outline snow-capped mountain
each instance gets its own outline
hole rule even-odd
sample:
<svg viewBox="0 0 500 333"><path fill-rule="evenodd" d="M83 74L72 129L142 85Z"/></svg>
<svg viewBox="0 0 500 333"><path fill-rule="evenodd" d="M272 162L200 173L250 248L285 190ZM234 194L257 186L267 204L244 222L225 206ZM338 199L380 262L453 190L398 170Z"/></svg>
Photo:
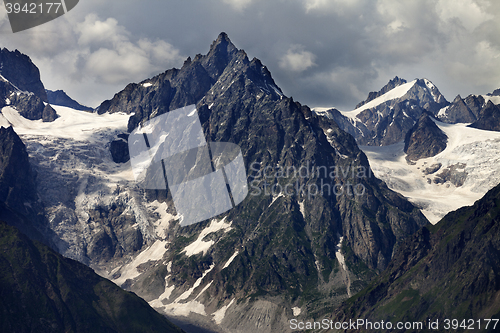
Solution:
<svg viewBox="0 0 500 333"><path fill-rule="evenodd" d="M366 101L360 103L354 111L340 111L334 108L317 108L313 110L318 114L325 116L337 122L342 129L354 136L359 145L380 146L393 144L403 140L407 132L415 123L424 111L436 115L441 109L449 104L433 83L426 79L417 79L410 82L397 77L392 80L377 93L370 93Z"/></svg>
<svg viewBox="0 0 500 333"><path fill-rule="evenodd" d="M450 105L440 93L436 86L426 79L409 82L396 77L377 93L370 93L367 100L358 104L357 109L349 112L342 112L335 109L314 109L316 113L336 121L340 127L352 134L368 158L376 176L385 181L388 187L407 197L411 202L418 206L432 223L436 223L447 213L460 207L471 204L500 182L500 170L497 159L500 154L497 129L500 123L500 98L498 91L484 95L470 95L464 100L458 95ZM427 114L424 118L419 121L423 114Z"/></svg>

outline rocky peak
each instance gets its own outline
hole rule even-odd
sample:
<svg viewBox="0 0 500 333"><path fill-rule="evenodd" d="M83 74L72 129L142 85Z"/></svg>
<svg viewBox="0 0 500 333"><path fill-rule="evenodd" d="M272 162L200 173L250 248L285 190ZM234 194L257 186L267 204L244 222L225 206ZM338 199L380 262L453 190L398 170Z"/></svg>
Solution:
<svg viewBox="0 0 500 333"><path fill-rule="evenodd" d="M89 107L82 105L73 99L68 96L63 90L55 90L57 91L46 90L47 95L49 103L55 105L59 105L68 107L72 108L76 110L85 111L93 111L93 109Z"/></svg>
<svg viewBox="0 0 500 333"><path fill-rule="evenodd" d="M468 104L474 105L476 101L469 96L467 99L468 103L467 103L458 94L451 104L447 108L440 112L438 114L439 119L444 122L449 123L471 123L476 120L476 116L467 105Z"/></svg>
<svg viewBox="0 0 500 333"><path fill-rule="evenodd" d="M407 154L407 160L415 161L422 158L435 156L446 148L447 138L446 134L444 134L434 122L428 113L424 112L419 119L406 135L405 140L405 145L404 150Z"/></svg>
<svg viewBox="0 0 500 333"><path fill-rule="evenodd" d="M489 96L500 96L500 87L499 89L496 89L491 93L486 94Z"/></svg>
<svg viewBox="0 0 500 333"><path fill-rule="evenodd" d="M48 100L43 84L40 79L40 73L38 68L36 67L28 56L23 54L17 50L11 51L3 47L0 51L0 74L20 90L34 93L37 96L42 99L43 102L48 102Z"/></svg>
<svg viewBox="0 0 500 333"><path fill-rule="evenodd" d="M238 50L235 46L230 40L226 33L222 32L218 37L212 44L208 53L204 58L203 56L202 64L213 79L221 75L224 70L234 57Z"/></svg>
<svg viewBox="0 0 500 333"><path fill-rule="evenodd" d="M478 119L473 123L468 126L470 127L493 131L500 131L500 105L495 105L492 101L488 101L488 102L485 106L480 112Z"/></svg>
<svg viewBox="0 0 500 333"><path fill-rule="evenodd" d="M380 96L381 96L391 90L400 85L407 83L408 82L404 79L400 78L396 75L395 78L389 81L380 91L376 92L370 92L366 100L361 102L356 105L355 109L356 109L371 101Z"/></svg>

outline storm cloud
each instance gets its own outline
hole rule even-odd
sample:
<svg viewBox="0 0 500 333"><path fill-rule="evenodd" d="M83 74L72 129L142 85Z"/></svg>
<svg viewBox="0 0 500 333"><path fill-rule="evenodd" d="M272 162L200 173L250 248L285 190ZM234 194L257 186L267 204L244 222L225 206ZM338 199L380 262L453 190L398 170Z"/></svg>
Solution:
<svg viewBox="0 0 500 333"><path fill-rule="evenodd" d="M133 0L81 0L77 7L60 18L38 27L15 34L11 32L5 11L0 12L0 45L28 54L41 70L42 79L48 89L65 89L70 96L87 105L96 106L102 101L111 97L128 83L140 81L173 67L181 67L185 57L207 52L211 43L221 31L226 32L237 47L245 50L250 58L257 57L267 66L286 95L310 106L333 106L345 110L351 109L371 91L380 89L387 81L397 75L408 80L425 77L433 81L449 101L459 94L465 96L471 93L484 94L500 87L500 2L492 0L409 0L402 2L387 0L190 0L183 1Z"/></svg>

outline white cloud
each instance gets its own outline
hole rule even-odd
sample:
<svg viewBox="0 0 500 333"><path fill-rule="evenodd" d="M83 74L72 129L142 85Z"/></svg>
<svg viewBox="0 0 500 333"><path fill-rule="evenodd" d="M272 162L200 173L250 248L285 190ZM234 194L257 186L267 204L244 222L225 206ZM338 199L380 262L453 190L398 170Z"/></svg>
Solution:
<svg viewBox="0 0 500 333"><path fill-rule="evenodd" d="M447 23L456 19L461 23L463 27L469 31L472 31L481 24L495 17L486 11L487 6L481 2L479 2L472 0L439 0L436 5L436 10L442 21L447 22Z"/></svg>
<svg viewBox="0 0 500 333"><path fill-rule="evenodd" d="M249 4L253 2L253 0L223 0L223 2L230 5L235 9L239 11L241 11L246 8Z"/></svg>
<svg viewBox="0 0 500 333"><path fill-rule="evenodd" d="M304 50L303 46L299 45L293 45L281 59L279 63L279 66L284 69L289 70L296 72L301 72L311 67L316 65L314 61L315 61L315 55L308 51Z"/></svg>

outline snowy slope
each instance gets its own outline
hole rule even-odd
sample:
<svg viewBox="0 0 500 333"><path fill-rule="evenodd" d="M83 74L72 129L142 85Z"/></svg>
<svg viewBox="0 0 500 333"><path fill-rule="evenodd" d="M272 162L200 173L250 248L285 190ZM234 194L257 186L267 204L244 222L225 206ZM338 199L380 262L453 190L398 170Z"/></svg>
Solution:
<svg viewBox="0 0 500 333"><path fill-rule="evenodd" d="M356 118L358 114L365 110L376 107L379 105L388 101L403 97L416 82L417 80L412 81L398 86L384 94L378 97L356 109L351 111L341 111L342 114L347 117L352 119Z"/></svg>
<svg viewBox="0 0 500 333"><path fill-rule="evenodd" d="M447 124L435 121L439 128L445 132L448 137L448 144L446 149L436 156L419 160L415 165L410 165L405 161L404 142L388 146L381 147L365 146L360 147L368 157L375 176L385 181L390 188L403 195L411 201L421 207L424 214L432 223L438 222L446 213L464 206L472 204L500 182L500 132L480 130L466 127L468 124ZM465 164L464 169L459 166L459 170L467 172L467 177L463 185L458 187L448 182L441 184L434 183L432 179L444 169L459 163ZM441 169L433 174L425 175L423 170L438 162L442 164ZM431 180L430 185L427 179Z"/></svg>
<svg viewBox="0 0 500 333"><path fill-rule="evenodd" d="M384 94L363 105L358 108L351 111L340 111L343 115L349 118L354 120L358 114L365 110L376 107L379 105L388 101L403 97L413 86L417 80L412 81L398 86ZM315 112L319 115L326 116L326 111L333 109L333 107L317 107L312 109Z"/></svg>

